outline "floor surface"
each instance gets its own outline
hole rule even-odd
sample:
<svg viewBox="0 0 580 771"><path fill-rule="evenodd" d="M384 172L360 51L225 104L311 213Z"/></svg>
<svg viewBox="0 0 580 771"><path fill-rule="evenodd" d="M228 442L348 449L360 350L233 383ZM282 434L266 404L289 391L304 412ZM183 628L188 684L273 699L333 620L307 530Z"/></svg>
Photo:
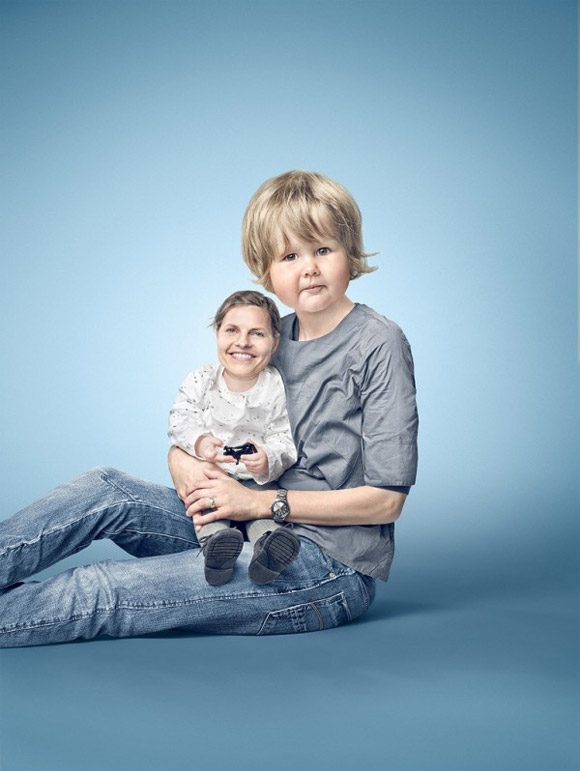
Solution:
<svg viewBox="0 0 580 771"><path fill-rule="evenodd" d="M439 571L427 565L412 572L404 561L387 585L381 585L370 613L350 626L314 634L264 638L192 636L168 634L129 640L109 640L0 651L2 771L181 771L190 769L308 771L576 771L580 766L578 738L578 621L573 580L532 584L515 575L499 577L494 584L465 578L466 565ZM102 544L92 546L91 559L96 559L110 547Z"/></svg>

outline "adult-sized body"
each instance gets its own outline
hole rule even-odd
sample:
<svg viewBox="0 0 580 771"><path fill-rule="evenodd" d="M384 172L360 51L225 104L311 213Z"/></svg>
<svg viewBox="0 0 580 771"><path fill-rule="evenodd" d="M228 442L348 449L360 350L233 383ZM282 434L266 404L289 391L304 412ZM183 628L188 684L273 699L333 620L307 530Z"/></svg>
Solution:
<svg viewBox="0 0 580 771"><path fill-rule="evenodd" d="M393 555L393 524L401 513L409 486L415 482L417 421L413 367L409 346L399 327L363 306L353 304L345 294L350 280L369 270L363 249L360 212L348 191L330 179L307 172L291 172L266 182L252 198L244 219L243 257L260 282L296 312L285 319L275 362L284 379L298 462L278 482L287 492L248 490L212 464L199 461L176 447L170 450L169 464L176 490L138 480L112 469L97 469L65 485L0 525L0 644L4 646L57 642L99 635L127 636L173 628L225 634L266 634L311 631L345 623L365 612L374 596L376 578L386 580ZM263 587L254 586L246 576L251 549L244 548L230 584L213 588L204 581L202 560L194 559L199 546L189 516L197 528L217 519L245 520L275 517L292 526L303 542L298 557L278 579ZM74 569L38 583L22 580L87 545L92 539L109 537L138 560L102 562Z"/></svg>

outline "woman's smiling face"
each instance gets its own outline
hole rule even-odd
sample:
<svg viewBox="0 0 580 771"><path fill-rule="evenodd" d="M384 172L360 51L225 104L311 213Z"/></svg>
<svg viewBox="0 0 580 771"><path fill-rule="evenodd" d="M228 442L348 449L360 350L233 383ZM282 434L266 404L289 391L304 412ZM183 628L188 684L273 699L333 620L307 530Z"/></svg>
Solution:
<svg viewBox="0 0 580 771"><path fill-rule="evenodd" d="M234 391L245 391L253 386L262 370L266 367L279 342L272 331L269 313L263 308L249 305L232 307L226 314L216 334L219 361L224 368L224 377L229 388Z"/></svg>

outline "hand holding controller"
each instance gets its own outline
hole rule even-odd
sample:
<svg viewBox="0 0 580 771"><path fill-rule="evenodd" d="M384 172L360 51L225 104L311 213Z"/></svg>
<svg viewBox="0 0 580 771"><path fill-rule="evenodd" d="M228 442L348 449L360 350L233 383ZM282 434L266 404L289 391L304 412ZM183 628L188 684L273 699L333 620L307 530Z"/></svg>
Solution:
<svg viewBox="0 0 580 771"><path fill-rule="evenodd" d="M257 453L258 451L254 445L250 443L244 443L246 444L235 446L224 446L223 451L223 455L229 456L233 457L236 461L236 465L238 465L242 456Z"/></svg>

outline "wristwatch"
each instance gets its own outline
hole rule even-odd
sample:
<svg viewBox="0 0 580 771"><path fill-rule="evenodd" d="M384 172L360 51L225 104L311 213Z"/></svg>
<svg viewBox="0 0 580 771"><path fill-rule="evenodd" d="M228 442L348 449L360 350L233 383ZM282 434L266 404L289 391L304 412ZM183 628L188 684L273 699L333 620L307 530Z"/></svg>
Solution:
<svg viewBox="0 0 580 771"><path fill-rule="evenodd" d="M290 513L290 508L287 499L288 490L283 489L279 489L275 499L270 508L273 520L279 524L284 524Z"/></svg>

